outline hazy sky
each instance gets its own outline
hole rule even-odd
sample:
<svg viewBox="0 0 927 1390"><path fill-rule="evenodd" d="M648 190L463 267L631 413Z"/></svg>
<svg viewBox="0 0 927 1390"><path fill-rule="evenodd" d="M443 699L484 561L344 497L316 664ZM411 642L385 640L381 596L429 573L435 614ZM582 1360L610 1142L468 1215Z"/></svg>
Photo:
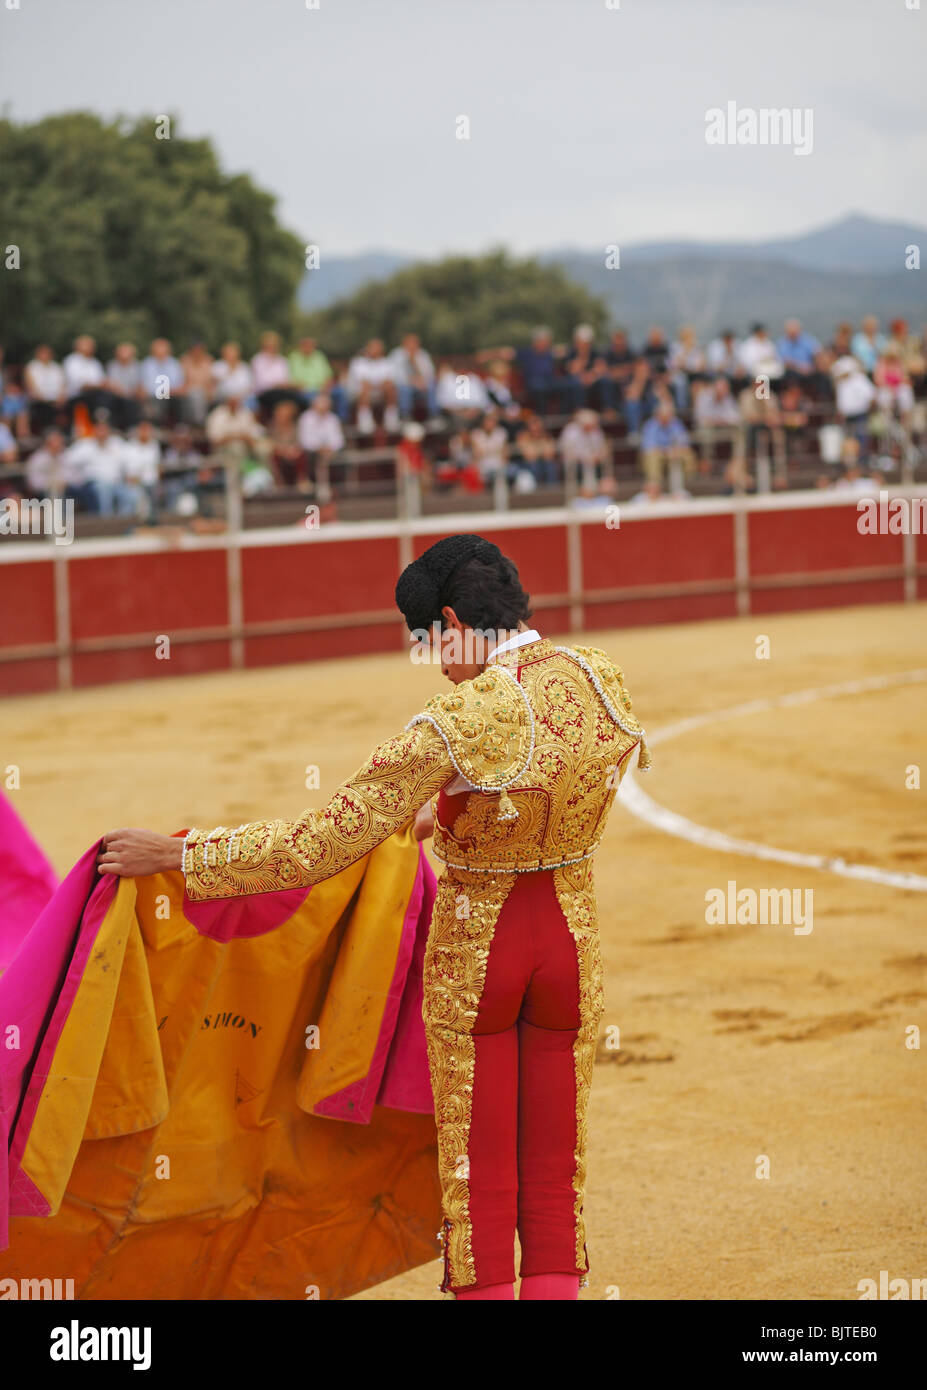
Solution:
<svg viewBox="0 0 927 1390"><path fill-rule="evenodd" d="M838 0L621 0L617 10L600 0L320 0L316 11L303 0L17 0L0 0L0 99L15 120L83 107L106 115L174 112L185 135L211 136L228 171L246 171L279 197L282 220L329 255L383 248L434 256L449 250L477 251L502 242L521 252L569 244L589 248L671 237L760 238L803 231L852 210L927 225L927 0ZM708 146L704 113L731 101L742 107L813 109L813 151L806 158L783 146ZM455 121L469 117L471 140L455 139Z"/></svg>

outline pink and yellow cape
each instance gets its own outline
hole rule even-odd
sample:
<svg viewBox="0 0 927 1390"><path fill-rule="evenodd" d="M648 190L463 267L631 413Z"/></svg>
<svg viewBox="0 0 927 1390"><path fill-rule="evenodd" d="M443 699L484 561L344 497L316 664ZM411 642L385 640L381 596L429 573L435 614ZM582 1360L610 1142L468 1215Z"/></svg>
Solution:
<svg viewBox="0 0 927 1390"><path fill-rule="evenodd" d="M58 889L45 858L7 804L0 802L5 893L0 913L0 1292L22 1278L73 1279L76 1298L338 1299L433 1258L440 1211L435 1132L421 1009L422 962L434 895L434 876L410 830L393 836L351 868L311 888L196 904L186 899L181 873L120 880L96 874L96 845L81 858Z"/></svg>

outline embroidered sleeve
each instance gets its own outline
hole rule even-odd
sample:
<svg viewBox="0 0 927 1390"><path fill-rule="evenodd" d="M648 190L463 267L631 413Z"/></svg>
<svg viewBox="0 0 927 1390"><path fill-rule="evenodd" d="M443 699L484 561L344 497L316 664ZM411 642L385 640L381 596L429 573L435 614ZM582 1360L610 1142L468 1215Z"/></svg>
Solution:
<svg viewBox="0 0 927 1390"><path fill-rule="evenodd" d="M259 821L233 828L191 831L185 841L183 861L187 892L193 901L307 886L332 876L357 861L409 821L454 775L454 767L444 741L430 724L423 721L377 747L357 773L342 785L322 810L308 810L294 823L280 820Z"/></svg>

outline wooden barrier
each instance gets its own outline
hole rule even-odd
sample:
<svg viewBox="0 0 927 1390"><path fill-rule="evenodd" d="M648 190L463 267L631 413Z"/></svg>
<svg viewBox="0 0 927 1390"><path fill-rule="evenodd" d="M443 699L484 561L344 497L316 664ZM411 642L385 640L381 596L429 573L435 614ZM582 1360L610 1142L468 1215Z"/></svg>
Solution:
<svg viewBox="0 0 927 1390"><path fill-rule="evenodd" d="M56 545L53 540L0 543L0 693L15 694L220 669L235 669L400 649L408 641L392 600L400 568L449 530L449 517L184 536L169 543L154 535ZM668 502L608 509L564 508L453 517L453 531L478 531L494 540L517 562L541 627L550 634L862 603L912 601L927 596L927 540L923 534L860 534L857 497L831 492L795 492L767 496ZM887 489L890 497L922 497L918 486Z"/></svg>

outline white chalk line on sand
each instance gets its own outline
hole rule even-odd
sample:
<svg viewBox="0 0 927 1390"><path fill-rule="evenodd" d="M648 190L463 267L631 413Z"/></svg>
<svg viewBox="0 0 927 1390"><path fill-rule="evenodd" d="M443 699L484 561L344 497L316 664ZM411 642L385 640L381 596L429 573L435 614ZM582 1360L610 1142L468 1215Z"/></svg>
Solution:
<svg viewBox="0 0 927 1390"><path fill-rule="evenodd" d="M711 849L828 872L844 877L873 882L891 887L927 893L927 878L913 873L894 872L863 864L848 863L842 859L781 849L738 838L696 823L656 802L641 788L630 770L622 785L621 802L630 812L657 829ZM754 701L723 710L707 712L678 721L648 736L648 744L654 747L695 729L746 715L761 713L839 696L871 692L927 680L927 670L917 670L888 676L867 678Z"/></svg>

